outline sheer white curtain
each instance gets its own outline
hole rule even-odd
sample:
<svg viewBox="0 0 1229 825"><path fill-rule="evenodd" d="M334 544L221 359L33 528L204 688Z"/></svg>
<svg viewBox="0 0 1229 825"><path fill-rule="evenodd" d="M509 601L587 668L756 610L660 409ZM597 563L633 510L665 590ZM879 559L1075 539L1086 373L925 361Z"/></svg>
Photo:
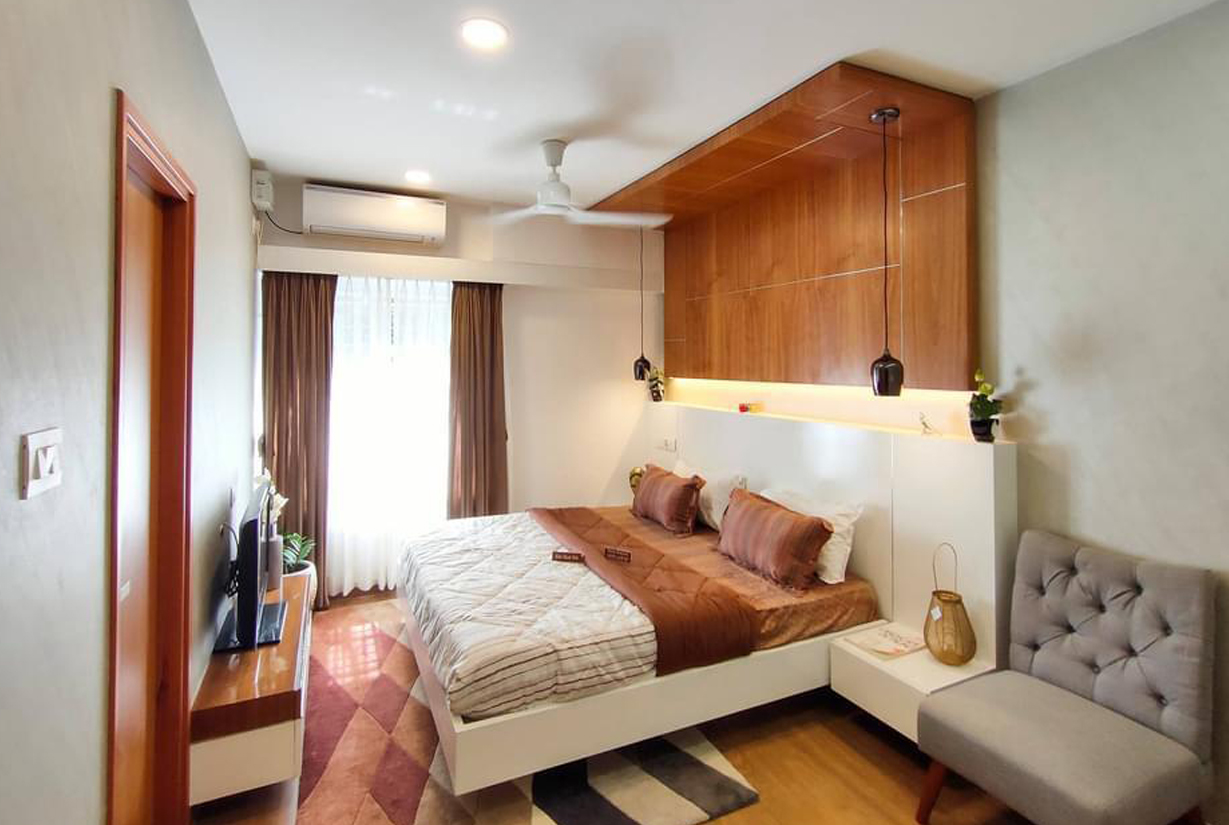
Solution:
<svg viewBox="0 0 1229 825"><path fill-rule="evenodd" d="M328 594L342 595L354 589L393 588L397 567L406 539L446 519L448 468L448 419L450 363L451 286L448 282L353 277L340 277L335 300L333 368L331 390L328 510Z"/></svg>

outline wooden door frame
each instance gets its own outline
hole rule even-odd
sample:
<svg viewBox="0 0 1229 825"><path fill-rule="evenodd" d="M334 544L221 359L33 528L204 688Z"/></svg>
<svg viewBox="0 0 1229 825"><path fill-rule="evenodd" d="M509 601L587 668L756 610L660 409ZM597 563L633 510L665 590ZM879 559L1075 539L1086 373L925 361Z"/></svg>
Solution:
<svg viewBox="0 0 1229 825"><path fill-rule="evenodd" d="M164 199L163 258L158 303L153 310L161 319L159 337L151 343L157 348L158 396L150 400L160 424L150 450L159 457L156 485L150 489L151 507L158 509L155 532L150 535L151 558L156 556L150 586L154 596L154 652L156 664L154 747L155 757L153 815L158 824L175 825L188 822L189 698L188 694L189 640L191 404L196 187L157 138L122 90L116 90L114 257L109 492L110 615L109 620L110 669L107 770L107 823L114 822L117 708L118 618L120 592L119 450L124 318L126 180L130 170Z"/></svg>

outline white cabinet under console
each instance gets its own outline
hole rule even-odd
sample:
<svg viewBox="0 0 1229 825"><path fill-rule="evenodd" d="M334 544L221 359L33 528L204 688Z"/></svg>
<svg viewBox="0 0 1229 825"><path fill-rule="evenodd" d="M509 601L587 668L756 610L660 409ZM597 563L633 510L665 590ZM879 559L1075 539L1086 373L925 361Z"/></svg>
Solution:
<svg viewBox="0 0 1229 825"><path fill-rule="evenodd" d="M311 606L315 585L314 574L283 577L281 589L267 593L266 604L285 599L287 608L282 641L252 650L213 655L191 712L190 801L193 805L298 778L302 760L311 631Z"/></svg>

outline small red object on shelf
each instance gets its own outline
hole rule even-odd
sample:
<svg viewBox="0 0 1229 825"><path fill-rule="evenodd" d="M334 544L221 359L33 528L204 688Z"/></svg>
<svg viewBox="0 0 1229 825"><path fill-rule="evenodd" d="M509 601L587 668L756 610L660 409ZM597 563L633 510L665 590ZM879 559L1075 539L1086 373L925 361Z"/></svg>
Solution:
<svg viewBox="0 0 1229 825"><path fill-rule="evenodd" d="M748 402L738 403L738 411L741 413L754 413L759 411L762 406L758 403Z"/></svg>

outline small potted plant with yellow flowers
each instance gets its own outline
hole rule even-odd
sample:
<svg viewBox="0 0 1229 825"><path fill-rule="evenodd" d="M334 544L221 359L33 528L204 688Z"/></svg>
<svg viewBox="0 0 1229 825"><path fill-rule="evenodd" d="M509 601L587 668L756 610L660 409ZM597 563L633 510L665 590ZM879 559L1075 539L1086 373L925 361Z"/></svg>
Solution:
<svg viewBox="0 0 1229 825"><path fill-rule="evenodd" d="M980 442L992 443L995 439L994 426L1002 409L1002 399L994 398L996 387L986 381L983 371L978 369L974 377L977 388L971 397L969 404L970 427L974 439Z"/></svg>

